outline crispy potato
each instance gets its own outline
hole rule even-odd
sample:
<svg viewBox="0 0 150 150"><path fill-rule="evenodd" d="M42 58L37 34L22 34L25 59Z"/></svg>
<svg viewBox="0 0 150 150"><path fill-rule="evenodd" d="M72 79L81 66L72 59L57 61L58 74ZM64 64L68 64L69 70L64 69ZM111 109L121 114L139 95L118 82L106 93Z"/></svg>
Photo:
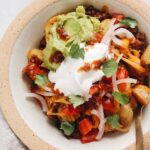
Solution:
<svg viewBox="0 0 150 150"><path fill-rule="evenodd" d="M117 129L113 129L110 124L106 122L105 125L104 132L106 133L111 132L116 130Z"/></svg>
<svg viewBox="0 0 150 150"><path fill-rule="evenodd" d="M138 58L140 58L140 51L135 49L130 49L130 50L133 54L135 56Z"/></svg>
<svg viewBox="0 0 150 150"><path fill-rule="evenodd" d="M145 50L141 58L141 61L142 65L146 66L144 65L150 65L150 44Z"/></svg>
<svg viewBox="0 0 150 150"><path fill-rule="evenodd" d="M105 125L105 133L111 132L113 131L128 132L130 128L133 118L133 111L130 105L131 104L126 104L128 105L122 106L121 105L119 113L120 121L119 119L120 123L119 127L113 129L106 121Z"/></svg>
<svg viewBox="0 0 150 150"><path fill-rule="evenodd" d="M133 118L133 111L130 105L131 104L126 104L128 105L121 106L119 113L120 119L120 123L125 127L127 127L131 125Z"/></svg>
<svg viewBox="0 0 150 150"><path fill-rule="evenodd" d="M128 53L129 60L136 63L140 65L141 63L141 61L139 57L132 55L134 54Z"/></svg>
<svg viewBox="0 0 150 150"><path fill-rule="evenodd" d="M147 75L148 73L146 69L147 68L142 67L141 65L131 61L125 58L122 58L122 59L127 65L130 72L131 75L132 73L132 76L138 77L142 77L143 75L143 77Z"/></svg>
<svg viewBox="0 0 150 150"><path fill-rule="evenodd" d="M137 78L146 76L148 73L147 69L145 68L141 65L126 58L122 57L122 59L126 64L130 73L131 75L132 73L132 76L138 77ZM119 57L118 56L120 55L116 52L118 51L115 51L115 56Z"/></svg>
<svg viewBox="0 0 150 150"><path fill-rule="evenodd" d="M45 28L46 42L48 42L50 37L50 29L53 24L57 21L57 16L55 16L51 18L47 23Z"/></svg>
<svg viewBox="0 0 150 150"><path fill-rule="evenodd" d="M132 93L135 98L139 103L143 105L147 105L150 101L150 88L144 85L140 85L140 84L136 86L133 88L133 89Z"/></svg>
<svg viewBox="0 0 150 150"><path fill-rule="evenodd" d="M100 24L100 32L104 34L108 31L110 23L111 23L111 19L107 19L103 20Z"/></svg>
<svg viewBox="0 0 150 150"><path fill-rule="evenodd" d="M30 51L29 49L27 56L29 61L30 60L31 60L32 57L35 56L40 60L42 61L43 59L43 55L41 50L37 49L31 49Z"/></svg>
<svg viewBox="0 0 150 150"><path fill-rule="evenodd" d="M122 132L128 132L130 128L130 126L125 127L124 128L121 124L120 127L116 129L117 131Z"/></svg>

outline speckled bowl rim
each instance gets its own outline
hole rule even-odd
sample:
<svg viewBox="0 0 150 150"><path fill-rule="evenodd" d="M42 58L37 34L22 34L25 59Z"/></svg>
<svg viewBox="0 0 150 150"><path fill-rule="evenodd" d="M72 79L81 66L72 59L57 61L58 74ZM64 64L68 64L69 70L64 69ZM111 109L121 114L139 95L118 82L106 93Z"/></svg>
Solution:
<svg viewBox="0 0 150 150"><path fill-rule="evenodd" d="M9 80L9 65L13 47L18 37L23 29L34 16L38 14L38 13L49 5L51 5L57 1L59 0L35 0L21 12L10 25L0 43L0 70L1 74L0 79L0 105L3 113L7 121L11 128L21 141L29 148L33 150L45 150L57 150L56 148L49 144L45 142L36 135L34 133L27 125L22 118L17 110L11 94L11 92ZM150 6L148 6L147 2L143 0L116 0L123 4L128 6L136 12L141 16L142 16L145 21L150 24ZM146 145L145 149L150 148L148 142L149 144L150 138L150 130L145 136L144 134L145 144ZM131 144L127 149L131 149L133 150L135 148L135 144ZM143 10L144 7L144 12Z"/></svg>

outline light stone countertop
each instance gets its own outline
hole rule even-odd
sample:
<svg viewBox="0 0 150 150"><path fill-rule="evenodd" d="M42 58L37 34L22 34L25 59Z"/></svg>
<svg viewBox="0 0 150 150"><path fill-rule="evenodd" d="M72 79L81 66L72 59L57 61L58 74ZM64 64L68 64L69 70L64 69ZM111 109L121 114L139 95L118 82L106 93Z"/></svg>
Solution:
<svg viewBox="0 0 150 150"><path fill-rule="evenodd" d="M33 0L0 0L0 39L1 39L7 28L11 22L20 11L32 1ZM21 143L15 136L8 126L4 119L3 115L2 114L0 109L0 150L25 150L26 148ZM149 3L150 3L150 0L145 0Z"/></svg>

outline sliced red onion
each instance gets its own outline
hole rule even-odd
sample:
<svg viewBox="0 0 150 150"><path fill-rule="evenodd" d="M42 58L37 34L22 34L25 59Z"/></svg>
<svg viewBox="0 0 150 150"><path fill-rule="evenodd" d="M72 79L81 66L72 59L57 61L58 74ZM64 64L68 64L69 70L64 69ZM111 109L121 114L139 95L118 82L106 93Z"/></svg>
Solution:
<svg viewBox="0 0 150 150"><path fill-rule="evenodd" d="M119 63L123 56L123 54L120 54L117 59L116 62Z"/></svg>
<svg viewBox="0 0 150 150"><path fill-rule="evenodd" d="M116 81L116 84L127 83L131 83L136 84L137 82L137 80L132 78L124 78L126 79L121 79Z"/></svg>
<svg viewBox="0 0 150 150"><path fill-rule="evenodd" d="M114 31L112 39L112 41L116 44L120 46L122 46L122 40L121 40L115 36L118 36L122 38L126 37L130 39L133 39L134 41L135 38L133 34L129 31L128 30L123 28L121 28L117 29L116 31Z"/></svg>
<svg viewBox="0 0 150 150"><path fill-rule="evenodd" d="M40 104L41 102L43 112L47 112L48 110L47 105L45 99L41 96L37 94L33 93L27 93L26 96L26 98L37 98L35 99L39 100Z"/></svg>
<svg viewBox="0 0 150 150"><path fill-rule="evenodd" d="M122 26L122 25L118 23L119 24L115 24L113 27L114 31L120 27Z"/></svg>
<svg viewBox="0 0 150 150"><path fill-rule="evenodd" d="M103 107L104 106L100 105L98 111L96 110L92 110L92 114L93 114L99 117L100 121L99 127L99 131L97 137L96 138L97 140L101 140L102 137L104 133L105 124L106 120L104 117L104 112Z"/></svg>
<svg viewBox="0 0 150 150"><path fill-rule="evenodd" d="M122 46L122 40L118 39L115 35L114 37L113 35L112 40L116 45L121 46Z"/></svg>
<svg viewBox="0 0 150 150"><path fill-rule="evenodd" d="M109 98L112 98L112 94L108 93L105 95Z"/></svg>
<svg viewBox="0 0 150 150"><path fill-rule="evenodd" d="M109 60L114 59L114 52L110 52L112 53L108 53L107 57L108 57Z"/></svg>
<svg viewBox="0 0 150 150"><path fill-rule="evenodd" d="M120 27L121 25L120 24L116 24L114 25L115 22L112 18L112 21L110 25L110 29L106 34L106 39L104 35L104 38L101 40L104 41L102 40L106 41L105 40L107 41L105 43L109 46L113 36L114 31Z"/></svg>
<svg viewBox="0 0 150 150"><path fill-rule="evenodd" d="M116 72L112 77L113 91L117 91L118 92L119 91L118 88L117 84L116 81L117 83L116 78ZM116 62L119 63L123 56L123 54L120 54L117 59Z"/></svg>
<svg viewBox="0 0 150 150"><path fill-rule="evenodd" d="M105 35L104 36L101 42L102 43L106 44L106 46L107 44L109 48L110 44L110 43L112 39L114 31L122 25L120 24L115 24L116 19L114 17L111 21L109 28L109 29ZM109 51L107 51L106 56L107 57L109 58L107 59L111 59L111 54L110 56Z"/></svg>
<svg viewBox="0 0 150 150"><path fill-rule="evenodd" d="M115 32L114 30L113 36L118 36L122 38L126 37L130 39L135 39L134 35L129 31L127 29L123 28L121 28L117 29Z"/></svg>
<svg viewBox="0 0 150 150"><path fill-rule="evenodd" d="M102 43L107 44L105 45L110 45L111 37L111 36L113 33L115 29L114 28L114 24L116 20L117 19L113 18L110 24L109 30L107 32L104 36L101 42Z"/></svg>
<svg viewBox="0 0 150 150"><path fill-rule="evenodd" d="M119 91L116 83L116 75L115 73L112 77L113 90L113 91L117 91L118 92Z"/></svg>

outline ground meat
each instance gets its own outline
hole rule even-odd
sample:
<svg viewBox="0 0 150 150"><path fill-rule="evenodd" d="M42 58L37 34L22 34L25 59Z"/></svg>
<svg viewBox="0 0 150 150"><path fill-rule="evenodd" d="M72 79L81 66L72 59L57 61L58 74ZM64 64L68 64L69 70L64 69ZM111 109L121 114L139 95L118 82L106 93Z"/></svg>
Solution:
<svg viewBox="0 0 150 150"><path fill-rule="evenodd" d="M63 52L57 51L50 57L50 62L57 63L61 63L64 59L64 57L62 53Z"/></svg>
<svg viewBox="0 0 150 150"><path fill-rule="evenodd" d="M40 49L44 49L46 46L46 41L45 36L41 39L39 47Z"/></svg>
<svg viewBox="0 0 150 150"><path fill-rule="evenodd" d="M101 11L95 8L91 5L89 6L87 6L86 9L86 14L97 18L101 21L105 19L109 19L112 18L110 14L106 11L105 10L107 9L104 9Z"/></svg>
<svg viewBox="0 0 150 150"><path fill-rule="evenodd" d="M139 32L139 30L137 26L134 28L127 27L129 28L127 28L133 35L134 33L134 35L136 38L137 39L140 41L146 42L146 38L145 33Z"/></svg>
<svg viewBox="0 0 150 150"><path fill-rule="evenodd" d="M132 33L135 35L136 39L134 43L132 45L131 43L131 48L143 51L145 48L147 44L147 42L145 34L141 32L140 33L136 27L133 31L132 29ZM134 30L134 34L133 32Z"/></svg>
<svg viewBox="0 0 150 150"><path fill-rule="evenodd" d="M95 69L99 69L103 64L105 60L106 59L102 59L100 60L96 60L91 63L84 63L83 66L82 66L77 70L80 72L85 71L83 72L87 72L94 69L95 71Z"/></svg>
<svg viewBox="0 0 150 150"><path fill-rule="evenodd" d="M34 63L29 62L27 66L23 69L23 74L27 74L32 80L35 80L36 75L44 75L45 73L45 71L39 67L39 66Z"/></svg>
<svg viewBox="0 0 150 150"><path fill-rule="evenodd" d="M137 39L144 42L146 41L146 38L145 33L138 32L136 36Z"/></svg>
<svg viewBox="0 0 150 150"><path fill-rule="evenodd" d="M146 41L141 41L138 39L136 39L135 42L130 45L132 49L135 49L143 51L145 49L146 45Z"/></svg>
<svg viewBox="0 0 150 150"><path fill-rule="evenodd" d="M128 27L127 29L135 36L138 34L139 30L137 26L134 28L132 28Z"/></svg>
<svg viewBox="0 0 150 150"><path fill-rule="evenodd" d="M85 111L88 110L97 109L97 105L96 101L92 98L90 98L88 102L87 100L84 104Z"/></svg>
<svg viewBox="0 0 150 150"><path fill-rule="evenodd" d="M139 50L143 51L145 49L147 42L146 41L146 37L144 33L139 32L139 31L138 27L132 28L125 26L122 27L125 28L128 30L135 36L136 40L135 39L134 44L133 42L130 46L130 48Z"/></svg>
<svg viewBox="0 0 150 150"><path fill-rule="evenodd" d="M92 36L90 40L88 41L87 42L88 45L94 45L96 43L102 42L101 41L103 37L102 33L98 32L99 33L96 33Z"/></svg>

